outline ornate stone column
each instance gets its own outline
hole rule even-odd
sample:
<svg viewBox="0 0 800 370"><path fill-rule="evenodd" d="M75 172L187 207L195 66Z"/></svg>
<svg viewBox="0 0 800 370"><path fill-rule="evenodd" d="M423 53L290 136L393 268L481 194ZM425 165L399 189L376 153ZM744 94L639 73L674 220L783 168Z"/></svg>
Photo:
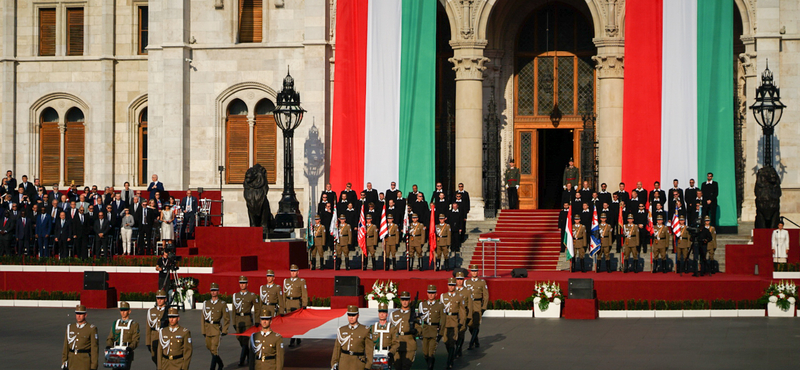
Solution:
<svg viewBox="0 0 800 370"><path fill-rule="evenodd" d="M599 169L599 182L608 184L609 189L616 189L616 184L621 180L623 117L624 54L624 41L620 39L612 39L596 39L595 43L598 47L598 55L592 58L596 62L597 80L597 126Z"/></svg>
<svg viewBox="0 0 800 370"><path fill-rule="evenodd" d="M58 125L60 137L59 160L59 186L62 187L65 185L65 161L66 157L65 148L65 137L66 125L65 118L59 115L59 121Z"/></svg>
<svg viewBox="0 0 800 370"><path fill-rule="evenodd" d="M248 114L247 118L249 134L248 135L249 139L248 140L248 166L250 167L254 166L254 134L255 116L251 111L251 114Z"/></svg>

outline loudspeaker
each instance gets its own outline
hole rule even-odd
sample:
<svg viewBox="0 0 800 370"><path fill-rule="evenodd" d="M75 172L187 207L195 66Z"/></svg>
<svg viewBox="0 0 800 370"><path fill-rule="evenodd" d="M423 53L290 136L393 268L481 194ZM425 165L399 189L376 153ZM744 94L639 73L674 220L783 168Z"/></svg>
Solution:
<svg viewBox="0 0 800 370"><path fill-rule="evenodd" d="M569 279L568 296L569 299L594 299L593 279L573 279Z"/></svg>
<svg viewBox="0 0 800 370"><path fill-rule="evenodd" d="M105 271L84 271L84 290L108 290L108 273Z"/></svg>
<svg viewBox="0 0 800 370"><path fill-rule="evenodd" d="M511 274L513 278L527 278L528 274L527 269L523 268L516 268L512 270Z"/></svg>
<svg viewBox="0 0 800 370"><path fill-rule="evenodd" d="M360 291L360 278L357 276L336 276L335 279L334 292L334 296L359 296Z"/></svg>

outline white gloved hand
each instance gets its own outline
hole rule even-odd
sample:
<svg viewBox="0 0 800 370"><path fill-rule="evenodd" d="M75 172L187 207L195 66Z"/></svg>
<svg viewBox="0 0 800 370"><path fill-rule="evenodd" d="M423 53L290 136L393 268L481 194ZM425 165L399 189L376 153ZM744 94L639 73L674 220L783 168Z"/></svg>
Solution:
<svg viewBox="0 0 800 370"><path fill-rule="evenodd" d="M507 190L509 186L506 184L505 187Z"/></svg>
<svg viewBox="0 0 800 370"><path fill-rule="evenodd" d="M516 187L517 190L519 187L519 185L514 186Z"/></svg>
<svg viewBox="0 0 800 370"><path fill-rule="evenodd" d="M578 186L574 186L574 190L578 191L576 190L578 190Z"/></svg>
<svg viewBox="0 0 800 370"><path fill-rule="evenodd" d="M562 186L565 191L567 189L566 185L564 185Z"/></svg>

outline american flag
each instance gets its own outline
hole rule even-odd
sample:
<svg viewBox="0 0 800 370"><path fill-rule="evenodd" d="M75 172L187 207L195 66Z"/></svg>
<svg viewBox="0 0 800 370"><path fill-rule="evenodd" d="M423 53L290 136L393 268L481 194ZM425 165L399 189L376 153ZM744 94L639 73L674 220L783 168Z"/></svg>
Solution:
<svg viewBox="0 0 800 370"><path fill-rule="evenodd" d="M600 248L601 242L597 234L599 231L599 225L596 206L593 211L592 222L591 227L590 238L590 255L593 257Z"/></svg>
<svg viewBox="0 0 800 370"><path fill-rule="evenodd" d="M672 229L672 233L674 234L676 238L681 236L679 235L681 234L680 230L679 217L678 213L678 209L676 206L675 212L673 216L671 225Z"/></svg>
<svg viewBox="0 0 800 370"><path fill-rule="evenodd" d="M366 232L365 221L364 208L362 205L358 227L358 244L364 255L366 255Z"/></svg>
<svg viewBox="0 0 800 370"><path fill-rule="evenodd" d="M387 235L388 237L388 224L386 212L386 207L385 202L382 209L382 212L380 224L380 230L379 237L382 241Z"/></svg>

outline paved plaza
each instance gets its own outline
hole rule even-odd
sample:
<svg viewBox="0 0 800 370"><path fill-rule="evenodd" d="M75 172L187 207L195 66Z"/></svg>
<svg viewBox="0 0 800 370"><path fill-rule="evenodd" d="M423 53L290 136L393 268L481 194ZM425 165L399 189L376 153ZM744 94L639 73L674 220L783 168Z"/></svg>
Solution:
<svg viewBox="0 0 800 370"><path fill-rule="evenodd" d="M621 319L603 319L591 321L486 318L481 331L481 349L465 352L464 357L456 361L456 368L510 369L514 368L617 369L624 368L665 369L719 369L794 368L800 361L800 320L789 318ZM72 309L28 308L0 308L0 315L6 319L0 331L3 345L3 369L51 369L59 367L66 325L74 320ZM333 339L304 339L300 348L286 348L286 367L290 369L329 369ZM200 312L195 310L181 314L181 323L193 332L194 353L191 369L207 369L210 365L210 357L200 333ZM102 349L113 319L118 318L118 310L89 310L87 320L98 326ZM239 346L234 336L223 337L220 352L227 369L237 369ZM133 369L154 369L146 348L142 342L136 352ZM437 353L436 369L444 369L446 352L441 343ZM133 310L131 317L143 326L145 310ZM425 364L419 352L413 369L423 369Z"/></svg>

